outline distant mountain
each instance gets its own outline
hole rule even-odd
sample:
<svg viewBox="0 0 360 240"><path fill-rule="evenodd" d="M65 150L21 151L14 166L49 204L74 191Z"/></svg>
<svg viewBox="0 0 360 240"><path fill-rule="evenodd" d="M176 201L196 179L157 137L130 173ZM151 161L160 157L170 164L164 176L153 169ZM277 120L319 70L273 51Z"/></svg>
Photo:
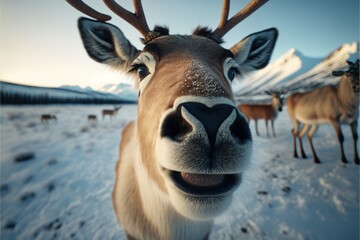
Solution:
<svg viewBox="0 0 360 240"><path fill-rule="evenodd" d="M255 74L250 75L244 80L241 81L242 83L238 85L235 91L239 95L253 95L262 94L264 91L274 87L274 85L279 85L303 73L308 71L315 65L321 62L322 58L310 58L305 56L299 51L292 48L290 50L263 69L254 73Z"/></svg>
<svg viewBox="0 0 360 240"><path fill-rule="evenodd" d="M348 44L344 44L332 52L321 61L308 71L305 72L289 80L279 87L286 89L289 92L301 92L311 90L317 87L323 86L331 84L337 84L340 78L332 76L332 72L336 70L346 69L349 65L345 62L349 60L354 61L358 58L359 54L359 44L355 42Z"/></svg>
<svg viewBox="0 0 360 240"><path fill-rule="evenodd" d="M133 86L133 85L126 83L120 83L116 84L107 84L97 90L97 91L109 93L120 96L120 97L128 99L133 101L137 101L138 95L138 90L136 90Z"/></svg>
<svg viewBox="0 0 360 240"><path fill-rule="evenodd" d="M110 94L115 95L123 99L130 101L137 102L138 92L131 84L125 83L119 83L117 84L106 84L95 91L92 87L87 87L83 88L75 85L66 85L59 87L63 89L64 89L87 92L90 93L95 93L97 92Z"/></svg>
<svg viewBox="0 0 360 240"><path fill-rule="evenodd" d="M64 89L77 91L81 91L94 92L95 90L90 87L87 87L83 88L79 86L73 85L62 85L64 86L60 86L59 88Z"/></svg>
<svg viewBox="0 0 360 240"><path fill-rule="evenodd" d="M347 68L346 60L350 60L354 61L358 56L359 44L355 42L347 44L344 44L324 58L315 58L307 57L299 51L293 48L280 57L263 69L247 77L235 86L235 91L238 101L245 101L250 98L254 99L255 95L257 99L266 100L270 98L263 94L265 90L274 89L284 89L289 93L307 91L323 85L332 84L336 84L340 79L332 76L332 71Z"/></svg>
<svg viewBox="0 0 360 240"><path fill-rule="evenodd" d="M54 103L94 103L92 104L101 103L132 103L137 102L132 99L124 98L118 95L114 94L96 91L90 88L83 88L76 86L65 86L57 88L42 87L38 87L18 84L10 83L11 82L0 81L0 85L1 101L2 104L31 104Z"/></svg>

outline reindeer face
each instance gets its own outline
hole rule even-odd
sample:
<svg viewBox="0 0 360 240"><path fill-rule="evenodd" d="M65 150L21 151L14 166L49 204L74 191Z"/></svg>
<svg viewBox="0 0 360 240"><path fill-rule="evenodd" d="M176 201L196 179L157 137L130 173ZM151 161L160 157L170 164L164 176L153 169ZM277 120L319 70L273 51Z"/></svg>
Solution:
<svg viewBox="0 0 360 240"><path fill-rule="evenodd" d="M174 207L187 216L193 218L205 218L212 217L225 209L230 202L232 193L241 182L242 174L249 162L251 154L251 135L246 121L237 109L232 97L231 84L236 75L238 65L234 59L233 53L228 50L224 49L214 42L206 38L197 36L166 36L158 39L146 46L144 50L134 62L139 67L137 71L140 82L139 112L138 131L142 160L152 178L163 191L168 193ZM149 73L142 79L142 72Z"/></svg>
<svg viewBox="0 0 360 240"><path fill-rule="evenodd" d="M351 80L351 84L353 88L353 90L357 93L359 93L360 92L360 88L359 71L359 61L358 59L354 65L353 64L352 70L349 74L348 72L349 77Z"/></svg>
<svg viewBox="0 0 360 240"><path fill-rule="evenodd" d="M350 81L351 86L355 93L359 93L360 92L359 73L359 60L358 60L354 63L347 61L349 68L347 71L334 71L331 73L335 76L343 76L347 77L347 80Z"/></svg>

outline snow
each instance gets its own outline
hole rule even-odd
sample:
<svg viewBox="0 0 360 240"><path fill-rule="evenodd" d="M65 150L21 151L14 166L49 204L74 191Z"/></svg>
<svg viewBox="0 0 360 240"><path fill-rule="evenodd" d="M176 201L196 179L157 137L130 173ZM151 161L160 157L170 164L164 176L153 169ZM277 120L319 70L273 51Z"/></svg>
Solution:
<svg viewBox="0 0 360 240"><path fill-rule="evenodd" d="M120 96L125 99L127 99L130 101L136 102L137 100L138 95L138 91L134 86L134 85L123 82L116 84L107 84L97 90L100 92L109 93Z"/></svg>
<svg viewBox="0 0 360 240"><path fill-rule="evenodd" d="M123 105L115 118L101 120L100 115L101 110L113 106L58 105L60 106L1 106L1 127L1 239L124 239L124 235L116 220L112 206L111 195L115 177L114 172L122 128L131 120L136 118L137 105ZM304 138L304 146L309 159L293 159L292 154L292 144L291 125L286 109L279 116L275 123L277 138L266 138L265 124L259 122L260 137L253 135L254 151L251 166L245 176L244 182L236 193L232 207L217 220L209 239L354 239L359 239L359 167L352 162L354 154L350 128L343 125L343 131L345 138L345 152L350 163L346 165L341 164L339 147L331 125L322 125L313 138L322 165L313 164L309 143ZM59 120L41 124L40 115L45 113L55 114ZM87 114L97 114L98 123L87 123ZM15 158L23 159L16 163ZM250 128L254 133L254 124Z"/></svg>

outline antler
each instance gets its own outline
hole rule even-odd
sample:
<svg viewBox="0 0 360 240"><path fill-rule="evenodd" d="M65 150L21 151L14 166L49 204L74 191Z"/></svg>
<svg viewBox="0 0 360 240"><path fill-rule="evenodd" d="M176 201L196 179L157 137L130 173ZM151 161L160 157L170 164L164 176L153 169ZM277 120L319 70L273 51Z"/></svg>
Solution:
<svg viewBox="0 0 360 240"><path fill-rule="evenodd" d="M130 24L133 26L146 38L150 30L146 21L145 15L142 7L141 0L133 0L133 2L135 9L135 13L129 12L114 1L112 0L103 0L106 5L116 14L125 20Z"/></svg>
<svg viewBox="0 0 360 240"><path fill-rule="evenodd" d="M80 0L65 0L76 9L83 13L100 21L107 21L111 20L111 16L101 13L95 10L84 3Z"/></svg>
<svg viewBox="0 0 360 240"><path fill-rule="evenodd" d="M107 7L138 30L145 38L145 39L149 38L150 29L147 24L144 12L142 7L141 0L133 0L134 7L135 9L135 13L130 12L122 7L113 0L103 0ZM68 3L81 12L100 21L108 21L112 18L105 14L99 12L87 5L80 0L66 0Z"/></svg>
<svg viewBox="0 0 360 240"><path fill-rule="evenodd" d="M222 37L230 30L235 26L254 12L269 0L253 0L244 8L236 14L230 19L228 21L229 10L230 4L230 0L224 0L223 3L222 15L218 26L217 29L215 29L213 33L220 37Z"/></svg>

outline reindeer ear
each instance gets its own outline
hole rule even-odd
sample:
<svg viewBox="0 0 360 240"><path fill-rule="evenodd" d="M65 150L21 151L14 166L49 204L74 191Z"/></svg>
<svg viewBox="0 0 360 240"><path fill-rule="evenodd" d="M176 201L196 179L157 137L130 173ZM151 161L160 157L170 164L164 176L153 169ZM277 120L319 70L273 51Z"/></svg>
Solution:
<svg viewBox="0 0 360 240"><path fill-rule="evenodd" d="M83 43L86 50L89 56L96 61L102 63L109 65L112 67L125 71L131 63L136 57L140 53L129 41L124 35L120 29L113 25L103 22L95 21L90 19L84 18L80 18L78 21L78 26Z"/></svg>
<svg viewBox="0 0 360 240"><path fill-rule="evenodd" d="M240 65L240 72L248 72L259 69L263 68L268 64L276 42L278 36L278 32L276 28L271 28L266 30L252 34L246 37L241 41L235 45L230 49L233 53L235 57L235 61Z"/></svg>

